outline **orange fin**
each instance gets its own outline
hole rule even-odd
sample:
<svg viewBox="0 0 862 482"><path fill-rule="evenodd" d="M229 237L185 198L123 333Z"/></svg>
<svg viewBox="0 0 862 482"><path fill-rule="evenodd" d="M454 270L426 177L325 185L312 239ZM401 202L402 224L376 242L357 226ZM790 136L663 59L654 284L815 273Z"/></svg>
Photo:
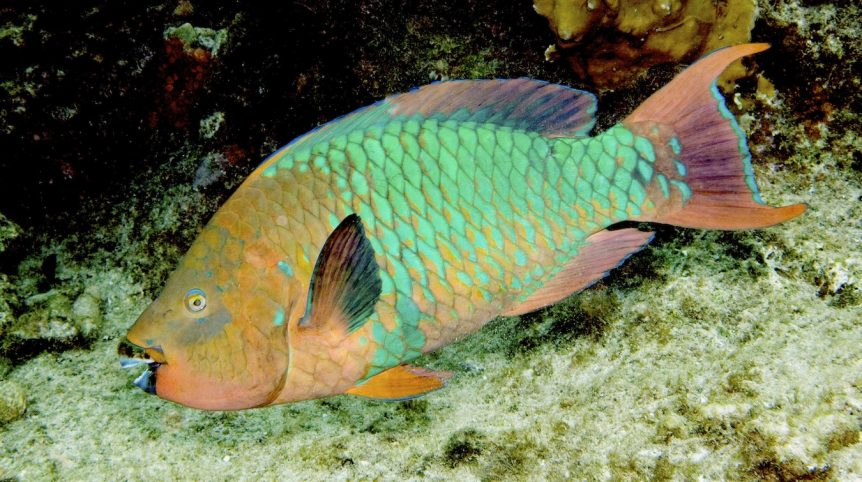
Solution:
<svg viewBox="0 0 862 482"><path fill-rule="evenodd" d="M588 287L607 275L609 271L621 265L628 257L644 248L653 239L653 233L629 228L612 231L604 230L587 237L586 243L574 258L568 262L556 276L522 302L505 312L504 316L514 316L528 313L553 304L571 295Z"/></svg>
<svg viewBox="0 0 862 482"><path fill-rule="evenodd" d="M720 49L699 60L650 97L623 121L623 125L637 134L649 138L657 152L669 145L674 147L682 164L680 180L684 182L690 200L684 204L672 203L650 216L637 219L688 227L722 229L743 229L769 226L794 218L805 211L805 206L800 204L776 208L768 206L760 199L751 163L751 158L744 133L726 106L724 98L718 90L715 80L729 64L738 59L767 49L768 44L745 44ZM671 172L663 172L672 179L678 175ZM669 131L660 126L670 126Z"/></svg>
<svg viewBox="0 0 862 482"><path fill-rule="evenodd" d="M429 392L442 388L448 379L452 376L452 372L436 372L419 367L407 365L398 365L372 377L363 384L350 388L347 393L354 395L375 399L391 401L407 400L421 396Z"/></svg>

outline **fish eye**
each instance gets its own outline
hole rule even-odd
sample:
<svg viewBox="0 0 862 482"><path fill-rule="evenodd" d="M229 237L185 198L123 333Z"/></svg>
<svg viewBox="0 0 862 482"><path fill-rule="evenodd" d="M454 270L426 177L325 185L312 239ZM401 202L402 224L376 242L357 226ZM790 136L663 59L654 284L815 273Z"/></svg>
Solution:
<svg viewBox="0 0 862 482"><path fill-rule="evenodd" d="M204 291L196 288L188 290L185 299L185 305L187 310L193 313L201 312L205 308L207 303Z"/></svg>

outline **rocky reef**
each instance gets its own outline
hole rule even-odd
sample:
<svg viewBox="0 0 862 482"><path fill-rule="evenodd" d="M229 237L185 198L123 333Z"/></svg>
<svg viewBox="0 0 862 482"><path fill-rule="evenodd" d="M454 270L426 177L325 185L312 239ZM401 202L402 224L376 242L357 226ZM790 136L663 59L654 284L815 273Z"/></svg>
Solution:
<svg viewBox="0 0 862 482"><path fill-rule="evenodd" d="M739 81L726 100L750 139L755 171L764 198L772 205L807 202L810 210L797 220L762 231L716 232L657 226L654 243L598 285L559 305L528 316L495 320L477 334L418 361L420 365L457 372L447 388L411 402L379 403L346 396L242 412L201 412L174 405L138 391L117 363L116 343L148 303L203 224L238 183L269 152L316 125L393 92L442 78L529 76L586 88L564 64L544 62L543 51L553 39L545 19L518 2L465 2L325 1L263 8L181 1L123 4L93 0L58 8L23 1L0 10L0 147L0 290L0 480L180 479L585 480L852 480L862 477L862 221L862 91L859 5L788 0L762 3L750 36L774 47L756 57L757 75ZM600 97L599 127L619 120L683 66L671 63ZM687 42L681 62L694 61L714 27ZM680 20L694 15L694 1L668 4ZM601 16L628 4L604 2Z"/></svg>
<svg viewBox="0 0 862 482"><path fill-rule="evenodd" d="M752 0L730 0L719 2L707 0L534 0L535 11L546 18L557 37L557 44L548 49L549 58L564 58L579 77L589 80L600 88L614 88L626 84L630 85L637 76L645 73L648 68L662 63L691 61L717 48L748 42L756 13L756 2ZM735 62L720 78L726 87L747 73L741 62Z"/></svg>

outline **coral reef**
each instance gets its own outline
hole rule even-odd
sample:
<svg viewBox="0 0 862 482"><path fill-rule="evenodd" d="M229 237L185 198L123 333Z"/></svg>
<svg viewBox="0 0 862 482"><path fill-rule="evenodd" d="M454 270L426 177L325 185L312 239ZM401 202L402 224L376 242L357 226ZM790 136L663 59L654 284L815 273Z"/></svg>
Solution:
<svg viewBox="0 0 862 482"><path fill-rule="evenodd" d="M749 40L756 12L755 0L731 0L720 2L705 0L534 0L535 11L546 18L557 37L557 44L548 51L549 57L564 56L578 76L588 79L600 88L612 88L631 83L636 76L645 72L650 67L661 63L691 61L706 53L721 47L743 43ZM741 62L736 62L722 75L721 80L725 86L732 86L734 81L747 73Z"/></svg>
<svg viewBox="0 0 862 482"><path fill-rule="evenodd" d="M54 322L79 334L66 342L15 340L0 356L0 399L13 394L14 419L0 426L0 480L200 479L433 480L853 480L862 478L862 262L858 248L862 233L862 95L859 88L861 6L780 0L763 4L752 37L774 46L757 57L758 79L742 80L728 102L748 136L763 197L774 205L805 201L811 207L803 217L772 229L722 233L660 227L652 245L595 287L562 304L533 315L497 320L475 335L418 361L422 366L457 372L449 386L424 398L402 403L379 403L346 396L237 413L192 411L141 393L117 364L116 343L152 298L204 222L259 159L295 135L386 94L440 78L475 75L507 77L528 76L572 83L567 67L540 59L548 32L543 19L514 1L419 2L411 7L395 1L293 3L289 6L238 9L190 1L120 5L95 0L50 10L28 2L0 11L0 53L4 61L0 91L0 133L0 209L21 228L0 226L0 345L11 326L36 331ZM165 31L185 24L228 32L181 129L166 121L151 129L147 117L164 103ZM606 126L625 115L673 73L664 71L601 98L599 126ZM66 181L59 161L67 162L74 179ZM176 70L180 86L191 70Z"/></svg>

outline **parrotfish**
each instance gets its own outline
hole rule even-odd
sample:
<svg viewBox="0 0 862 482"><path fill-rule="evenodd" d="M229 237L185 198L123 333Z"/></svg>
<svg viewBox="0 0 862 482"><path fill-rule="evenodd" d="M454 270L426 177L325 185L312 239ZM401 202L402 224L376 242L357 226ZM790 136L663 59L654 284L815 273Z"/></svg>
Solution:
<svg viewBox="0 0 862 482"><path fill-rule="evenodd" d="M653 234L636 228L613 226L623 221L655 222L695 228L736 229L767 227L801 215L806 206L767 207L758 193L745 136L717 89L715 79L733 60L767 49L766 44L746 44L718 50L696 62L649 98L620 123L592 137L597 99L587 92L531 79L445 81L390 97L328 123L292 141L265 160L212 217L169 278L162 292L134 323L120 349L123 366L147 365L134 384L163 398L190 407L213 410L243 409L343 394L390 400L409 399L444 386L451 374L408 365L413 359L470 334L497 317L521 315L557 303L596 282L652 240Z"/></svg>

